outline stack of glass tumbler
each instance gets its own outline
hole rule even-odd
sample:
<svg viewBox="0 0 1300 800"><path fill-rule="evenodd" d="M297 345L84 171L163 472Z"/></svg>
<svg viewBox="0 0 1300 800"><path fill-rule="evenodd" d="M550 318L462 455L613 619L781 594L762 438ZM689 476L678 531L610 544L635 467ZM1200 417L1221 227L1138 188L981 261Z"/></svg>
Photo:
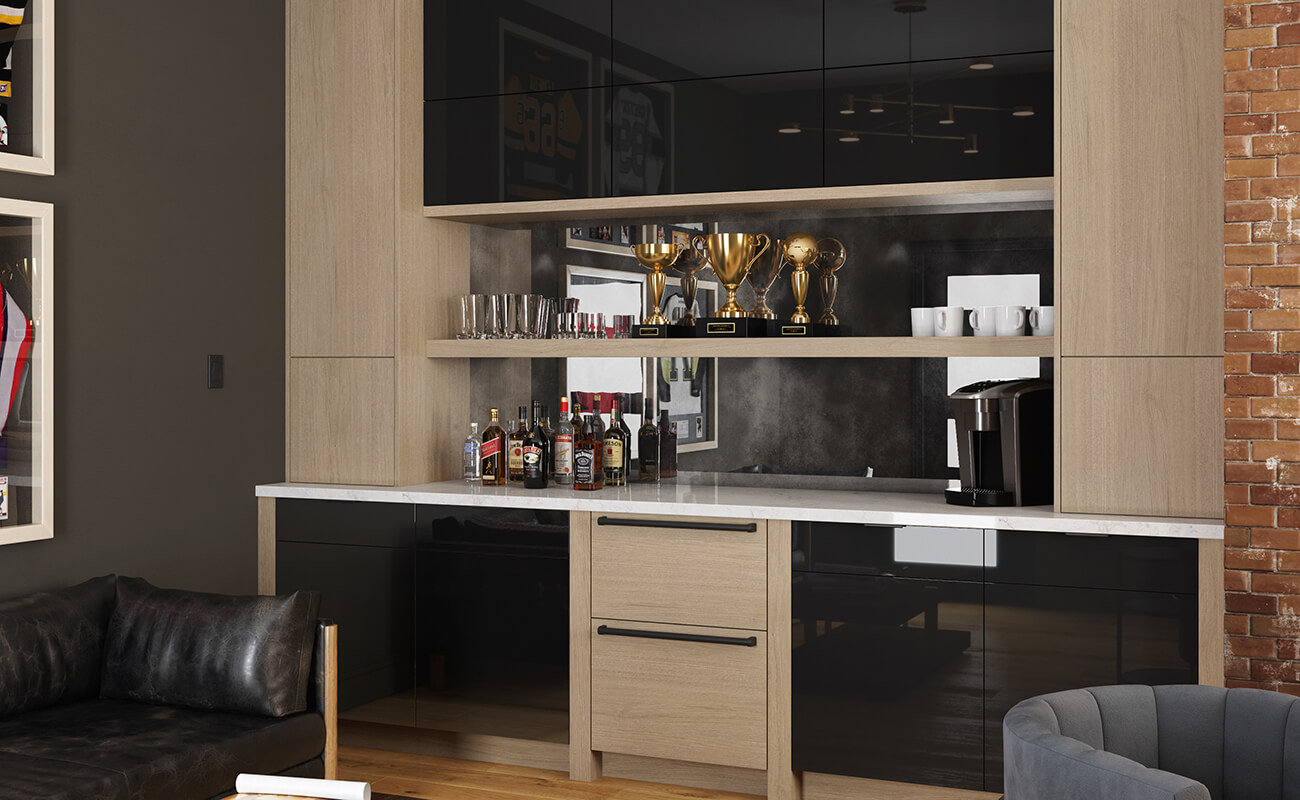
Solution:
<svg viewBox="0 0 1300 800"><path fill-rule="evenodd" d="M562 339L627 338L635 322L635 315L611 315L608 328L605 313L579 312L579 298L548 298L533 294L471 294L458 297L460 326L457 339Z"/></svg>

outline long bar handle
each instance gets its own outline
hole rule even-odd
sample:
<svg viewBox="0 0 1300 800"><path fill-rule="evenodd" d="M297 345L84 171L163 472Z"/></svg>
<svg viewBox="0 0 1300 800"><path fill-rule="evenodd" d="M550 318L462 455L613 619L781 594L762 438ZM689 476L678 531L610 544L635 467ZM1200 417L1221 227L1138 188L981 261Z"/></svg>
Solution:
<svg viewBox="0 0 1300 800"><path fill-rule="evenodd" d="M757 523L716 523L683 521L677 522L659 519L613 518L605 516L601 516L596 519L599 526L649 527L658 528L708 530L719 531L753 532L757 531Z"/></svg>
<svg viewBox="0 0 1300 800"><path fill-rule="evenodd" d="M613 628L601 624L597 629L597 635L608 635L693 642L739 646L754 647L758 644L756 636L742 637L731 637L633 629Z"/></svg>

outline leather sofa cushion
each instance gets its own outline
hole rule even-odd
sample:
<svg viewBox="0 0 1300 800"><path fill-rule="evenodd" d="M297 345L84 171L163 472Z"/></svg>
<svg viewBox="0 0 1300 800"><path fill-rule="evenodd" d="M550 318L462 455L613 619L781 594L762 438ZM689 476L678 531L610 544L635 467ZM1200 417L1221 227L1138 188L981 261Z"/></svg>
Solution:
<svg viewBox="0 0 1300 800"><path fill-rule="evenodd" d="M94 697L99 693L103 635L115 601L114 577L108 576L90 580L75 586L0 602L0 718L60 703Z"/></svg>
<svg viewBox="0 0 1300 800"><path fill-rule="evenodd" d="M197 709L280 717L305 710L319 596L313 592L297 592L291 595L241 597L156 588L139 578L118 578L116 606L108 625L105 641L101 696Z"/></svg>
<svg viewBox="0 0 1300 800"><path fill-rule="evenodd" d="M120 775L126 793L88 791L66 795L70 798L129 798L133 800L180 800L184 798L206 798L232 790L238 772L275 773L318 757L324 748L325 731L322 716L303 713L278 719L137 703L129 701L103 699L84 701L41 710L0 721L0 800L46 797L27 783L23 772L10 773L4 765L20 762L38 766L46 760L64 763L66 776L86 788L102 770Z"/></svg>

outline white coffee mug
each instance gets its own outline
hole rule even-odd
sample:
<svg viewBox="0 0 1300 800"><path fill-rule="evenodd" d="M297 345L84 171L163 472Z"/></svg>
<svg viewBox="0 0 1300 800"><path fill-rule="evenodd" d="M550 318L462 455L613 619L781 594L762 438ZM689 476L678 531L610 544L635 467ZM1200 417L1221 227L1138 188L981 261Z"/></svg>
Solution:
<svg viewBox="0 0 1300 800"><path fill-rule="evenodd" d="M976 336L992 336L996 335L995 320L997 306L984 306L972 309L969 316L971 326Z"/></svg>
<svg viewBox="0 0 1300 800"><path fill-rule="evenodd" d="M935 319L935 309L930 307L915 307L910 309L912 332L912 337L934 337L936 332Z"/></svg>
<svg viewBox="0 0 1300 800"><path fill-rule="evenodd" d="M1054 334L1054 306L1038 306L1030 309L1028 319L1033 336L1050 336Z"/></svg>
<svg viewBox="0 0 1300 800"><path fill-rule="evenodd" d="M997 336L1023 336L1026 320L1026 309L1022 306L997 306L994 315L994 325Z"/></svg>
<svg viewBox="0 0 1300 800"><path fill-rule="evenodd" d="M959 306L949 306L947 307L934 307L934 314L935 335L942 337L963 336L964 308Z"/></svg>

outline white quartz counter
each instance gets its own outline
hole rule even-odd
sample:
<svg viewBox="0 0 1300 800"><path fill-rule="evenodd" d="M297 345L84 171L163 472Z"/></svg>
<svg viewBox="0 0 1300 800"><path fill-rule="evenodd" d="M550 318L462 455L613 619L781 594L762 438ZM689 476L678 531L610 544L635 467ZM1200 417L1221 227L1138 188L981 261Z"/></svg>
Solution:
<svg viewBox="0 0 1300 800"><path fill-rule="evenodd" d="M490 488L453 481L397 487L284 483L261 485L255 489L258 497L536 509L669 516L675 515L854 523L890 526L927 526L1214 539L1223 539L1223 522L1211 519L1092 515L1055 513L1050 506L1032 507L973 508L948 505L940 493L775 488L726 485L721 481L695 477L690 479L582 492L556 485L544 490L527 490L518 485Z"/></svg>

